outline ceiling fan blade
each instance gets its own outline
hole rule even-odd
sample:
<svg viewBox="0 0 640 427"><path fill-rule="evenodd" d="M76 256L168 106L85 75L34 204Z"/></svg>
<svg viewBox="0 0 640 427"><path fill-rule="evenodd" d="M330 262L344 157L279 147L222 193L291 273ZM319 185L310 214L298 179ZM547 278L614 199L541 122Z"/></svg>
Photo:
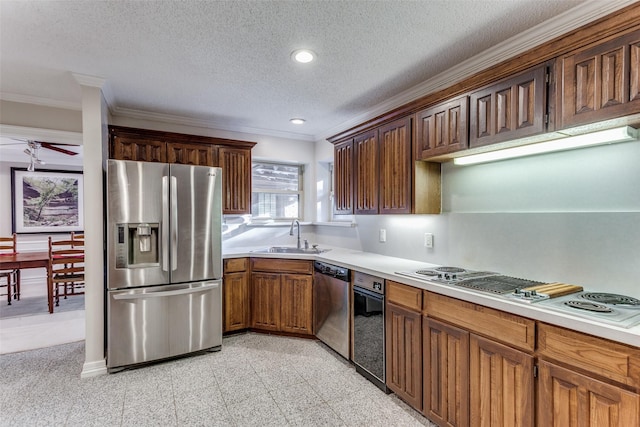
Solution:
<svg viewBox="0 0 640 427"><path fill-rule="evenodd" d="M73 151L58 147L57 144L55 144L44 142L40 142L41 148L45 148L62 153L67 155L74 156L78 154L78 153ZM65 145L69 145L67 144L62 144Z"/></svg>

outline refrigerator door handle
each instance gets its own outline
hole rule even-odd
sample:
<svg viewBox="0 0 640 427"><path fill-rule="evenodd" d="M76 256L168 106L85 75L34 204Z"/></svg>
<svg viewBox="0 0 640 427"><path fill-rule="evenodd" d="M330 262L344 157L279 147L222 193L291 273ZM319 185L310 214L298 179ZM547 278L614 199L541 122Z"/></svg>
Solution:
<svg viewBox="0 0 640 427"><path fill-rule="evenodd" d="M171 176L171 194L170 198L171 204L171 212L170 216L171 220L171 270L174 271L177 269L177 250L178 252L177 243L178 214L177 197L177 179L175 176Z"/></svg>
<svg viewBox="0 0 640 427"><path fill-rule="evenodd" d="M162 216L161 220L162 226L162 241L161 245L162 249L162 271L169 271L169 245L165 243L170 231L170 224L169 220L170 216L169 207L169 182L167 176L162 176Z"/></svg>
<svg viewBox="0 0 640 427"><path fill-rule="evenodd" d="M135 293L119 294L113 295L113 299L118 300L129 300L147 298L151 298L173 296L203 292L215 289L220 287L220 282L200 287L192 288L188 288L176 290L168 291L160 291L144 293Z"/></svg>

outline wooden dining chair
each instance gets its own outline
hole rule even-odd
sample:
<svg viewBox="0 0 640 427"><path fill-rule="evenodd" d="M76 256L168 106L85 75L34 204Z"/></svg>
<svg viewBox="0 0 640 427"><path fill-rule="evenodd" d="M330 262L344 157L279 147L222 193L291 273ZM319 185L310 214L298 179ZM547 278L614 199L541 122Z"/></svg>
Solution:
<svg viewBox="0 0 640 427"><path fill-rule="evenodd" d="M84 273L84 240L74 239L54 240L49 236L48 290L52 293L55 306L59 306L60 294L66 300L68 296L79 295L83 295L85 282ZM53 312L53 307L50 307L50 312Z"/></svg>
<svg viewBox="0 0 640 427"><path fill-rule="evenodd" d="M8 306L12 304L12 299L16 300L20 300L20 277L19 270L15 269L5 270L0 271L0 288L7 288L7 293L2 295L7 295ZM12 237L0 237L0 256L7 255L11 255L17 253L17 241L16 234L13 233Z"/></svg>
<svg viewBox="0 0 640 427"><path fill-rule="evenodd" d="M84 233L78 233L72 232L70 233L71 237L70 237L72 241L80 241L84 242Z"/></svg>

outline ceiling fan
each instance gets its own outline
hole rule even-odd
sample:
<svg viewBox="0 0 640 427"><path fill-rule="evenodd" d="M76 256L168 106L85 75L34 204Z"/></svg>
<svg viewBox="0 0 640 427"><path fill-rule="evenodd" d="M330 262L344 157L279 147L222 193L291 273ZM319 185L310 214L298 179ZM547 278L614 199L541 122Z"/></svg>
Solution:
<svg viewBox="0 0 640 427"><path fill-rule="evenodd" d="M35 171L35 165L45 165L46 163L39 158L39 150L42 148L47 149L71 156L75 156L79 153L63 148L59 146L66 146L72 144L53 143L30 140L26 140L11 138L17 141L27 142L27 147L24 151L30 158L30 163L27 169L29 171Z"/></svg>

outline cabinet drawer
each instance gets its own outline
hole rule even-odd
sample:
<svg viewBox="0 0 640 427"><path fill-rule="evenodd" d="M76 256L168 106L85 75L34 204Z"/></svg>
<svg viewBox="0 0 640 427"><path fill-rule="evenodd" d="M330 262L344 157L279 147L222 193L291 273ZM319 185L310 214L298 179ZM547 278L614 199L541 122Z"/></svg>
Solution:
<svg viewBox="0 0 640 427"><path fill-rule="evenodd" d="M541 323L538 326L538 353L540 357L552 359L587 371L621 383L640 388L640 349L589 335Z"/></svg>
<svg viewBox="0 0 640 427"><path fill-rule="evenodd" d="M514 347L532 352L535 344L535 321L486 307L433 293L425 292L425 311L427 316L443 320L468 330Z"/></svg>
<svg viewBox="0 0 640 427"><path fill-rule="evenodd" d="M422 290L410 286L387 280L386 285L386 295L387 301L407 308L414 311L421 312L422 308Z"/></svg>
<svg viewBox="0 0 640 427"><path fill-rule="evenodd" d="M304 260L283 259L261 258L252 258L252 271L276 272L279 273L289 273L312 274L313 270L313 262Z"/></svg>
<svg viewBox="0 0 640 427"><path fill-rule="evenodd" d="M223 264L224 266L224 274L229 273L246 271L248 267L248 258L234 258L232 259L225 259Z"/></svg>

